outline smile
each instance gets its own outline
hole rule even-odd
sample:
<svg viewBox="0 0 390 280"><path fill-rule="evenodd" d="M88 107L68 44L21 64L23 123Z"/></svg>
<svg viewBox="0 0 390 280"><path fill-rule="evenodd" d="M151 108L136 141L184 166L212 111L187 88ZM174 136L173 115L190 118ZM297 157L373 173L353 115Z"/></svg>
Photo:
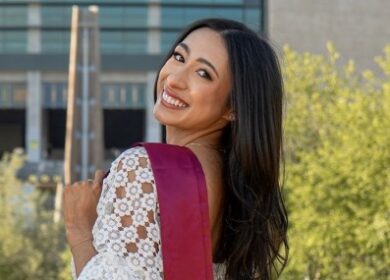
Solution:
<svg viewBox="0 0 390 280"><path fill-rule="evenodd" d="M164 90L161 96L163 101L168 104L177 108L184 108L188 107L188 104L185 103L178 99L173 97L174 96L169 95L166 90Z"/></svg>

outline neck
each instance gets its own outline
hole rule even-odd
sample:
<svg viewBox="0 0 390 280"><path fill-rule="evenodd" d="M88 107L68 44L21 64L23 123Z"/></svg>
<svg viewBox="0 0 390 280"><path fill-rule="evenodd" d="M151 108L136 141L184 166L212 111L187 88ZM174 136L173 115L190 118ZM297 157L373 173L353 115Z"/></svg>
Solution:
<svg viewBox="0 0 390 280"><path fill-rule="evenodd" d="M218 147L220 142L220 140L222 133L222 129L208 129L201 131L195 131L197 132L182 130L174 127L166 126L166 139L168 144L178 145L181 146L185 146L197 143L197 144L213 146Z"/></svg>

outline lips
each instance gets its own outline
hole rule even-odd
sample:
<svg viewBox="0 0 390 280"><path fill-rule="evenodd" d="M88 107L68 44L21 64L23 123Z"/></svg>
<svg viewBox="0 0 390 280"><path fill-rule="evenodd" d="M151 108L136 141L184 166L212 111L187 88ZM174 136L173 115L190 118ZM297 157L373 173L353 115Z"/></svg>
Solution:
<svg viewBox="0 0 390 280"><path fill-rule="evenodd" d="M176 108L185 108L189 106L188 104L181 99L176 96L170 90L165 87L161 95L161 98L163 102L168 104Z"/></svg>

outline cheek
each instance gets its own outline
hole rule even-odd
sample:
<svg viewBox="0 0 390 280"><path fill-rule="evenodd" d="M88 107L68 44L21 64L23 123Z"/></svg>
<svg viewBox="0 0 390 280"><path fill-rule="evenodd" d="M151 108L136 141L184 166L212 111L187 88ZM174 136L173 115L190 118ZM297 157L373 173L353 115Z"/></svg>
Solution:
<svg viewBox="0 0 390 280"><path fill-rule="evenodd" d="M171 68L169 64L170 64L169 59L163 66L160 70L158 75L157 86L157 93L160 93L162 91L163 87L164 80L165 80L169 73L170 69Z"/></svg>
<svg viewBox="0 0 390 280"><path fill-rule="evenodd" d="M162 91L163 85L163 81L165 78L165 74L162 68L159 73L159 77L158 75L156 90L157 90L157 95Z"/></svg>
<svg viewBox="0 0 390 280"><path fill-rule="evenodd" d="M198 93L196 97L196 103L199 105L198 110L203 112L202 113L206 118L206 116L214 118L218 117L225 112L226 108L226 103L227 93L222 92L220 88L210 87L200 87L196 92Z"/></svg>

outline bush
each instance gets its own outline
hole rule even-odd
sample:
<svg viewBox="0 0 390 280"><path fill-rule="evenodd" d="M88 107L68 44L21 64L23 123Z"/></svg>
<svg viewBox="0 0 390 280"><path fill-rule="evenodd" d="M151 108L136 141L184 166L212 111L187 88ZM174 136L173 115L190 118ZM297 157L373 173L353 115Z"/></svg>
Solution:
<svg viewBox="0 0 390 280"><path fill-rule="evenodd" d="M67 251L65 245L65 241L63 225L54 223L52 210L45 210L44 202L51 194L39 191L30 186L30 189L15 178L16 171L23 163L23 156L20 152L16 152L10 155L6 154L0 162L0 250L0 279L8 280L33 279L58 279L58 275L61 271L65 271L69 264L66 260ZM70 279L70 273L68 278L61 277L61 279Z"/></svg>
<svg viewBox="0 0 390 280"><path fill-rule="evenodd" d="M284 68L285 86L287 95L285 132L286 166L285 188L290 219L290 260L280 279L336 279L354 280L365 279L389 279L390 273L390 103L390 44L385 50L385 55L376 59L383 70L386 78L383 82L370 71L365 71L360 74L355 71L353 60L342 67L335 65L339 56L332 44L328 44L328 53L327 57L305 53L300 55L287 46L284 50Z"/></svg>

